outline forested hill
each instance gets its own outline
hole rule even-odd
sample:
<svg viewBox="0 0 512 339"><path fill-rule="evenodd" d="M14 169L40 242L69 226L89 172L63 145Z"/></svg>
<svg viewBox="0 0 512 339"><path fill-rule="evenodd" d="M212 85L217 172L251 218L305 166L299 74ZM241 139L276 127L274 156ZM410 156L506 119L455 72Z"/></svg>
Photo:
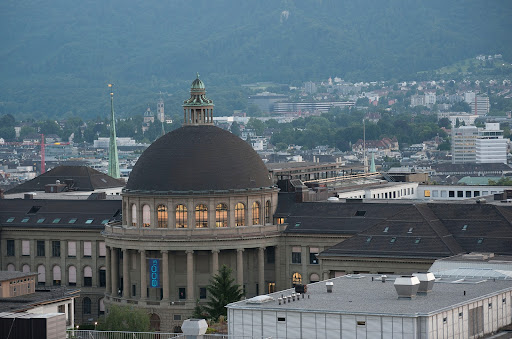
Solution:
<svg viewBox="0 0 512 339"><path fill-rule="evenodd" d="M81 112L77 107L101 108L95 104L103 96L105 83L115 81L126 89L126 95L143 100L149 93L189 83L197 70L204 75L210 86L252 81L274 81L282 83L326 78L334 75L353 80L400 78L421 71L435 69L478 54L502 53L505 59L512 57L512 3L508 0L481 1L471 0L351 0L265 0L251 1L229 0L93 0L81 1L5 0L0 3L0 75L0 113L14 113L38 110L51 115L58 115L68 111Z"/></svg>

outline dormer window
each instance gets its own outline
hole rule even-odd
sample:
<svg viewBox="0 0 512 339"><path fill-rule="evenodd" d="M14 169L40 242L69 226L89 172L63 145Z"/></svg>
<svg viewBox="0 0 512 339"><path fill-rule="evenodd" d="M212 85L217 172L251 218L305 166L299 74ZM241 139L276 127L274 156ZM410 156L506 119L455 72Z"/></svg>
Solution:
<svg viewBox="0 0 512 339"><path fill-rule="evenodd" d="M389 229L389 227L385 227L383 231L383 233L387 233Z"/></svg>

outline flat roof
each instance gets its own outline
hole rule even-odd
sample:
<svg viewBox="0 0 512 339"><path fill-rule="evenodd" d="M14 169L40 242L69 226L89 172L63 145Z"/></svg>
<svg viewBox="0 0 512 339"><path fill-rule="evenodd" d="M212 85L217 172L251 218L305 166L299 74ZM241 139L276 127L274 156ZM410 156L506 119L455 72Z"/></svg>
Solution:
<svg viewBox="0 0 512 339"><path fill-rule="evenodd" d="M398 299L397 293L394 287L394 276L390 276L386 282L382 283L379 275L348 275L307 285L307 292L304 298L284 304L279 305L277 298L290 295L295 292L293 288L270 294L275 300L259 304L250 304L245 300L229 304L227 307L231 309L249 309L254 310L329 313L376 315L411 317L425 316L435 314L452 308L458 305L462 305L479 300L486 296L496 295L500 292L512 291L512 285L511 281L469 280L463 282L453 283L454 279L435 283L432 292L427 295L419 295L412 299ZM328 280L333 283L333 293L327 293L325 284ZM498 304L493 307L500 307Z"/></svg>

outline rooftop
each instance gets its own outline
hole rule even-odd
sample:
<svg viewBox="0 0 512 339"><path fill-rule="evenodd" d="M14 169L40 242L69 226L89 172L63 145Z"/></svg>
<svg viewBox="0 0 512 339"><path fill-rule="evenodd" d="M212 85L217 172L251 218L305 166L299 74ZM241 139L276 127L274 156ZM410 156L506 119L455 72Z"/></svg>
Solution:
<svg viewBox="0 0 512 339"><path fill-rule="evenodd" d="M284 304L279 305L277 299L283 295L287 296L296 292L291 289L269 294L275 300L259 304L247 303L247 300L229 304L227 308L246 309L262 309L272 311L323 312L329 313L381 315L399 315L407 317L414 317L433 314L478 300L485 296L495 295L504 291L512 291L512 286L509 281L471 281L471 280L455 282L451 280L438 281L434 284L432 292L426 295L418 295L412 299L398 299L397 293L394 287L394 277L389 277L384 284L380 281L380 275L348 275L328 280L333 283L333 293L326 293L326 281L308 284L308 290L304 298Z"/></svg>
<svg viewBox="0 0 512 339"><path fill-rule="evenodd" d="M6 298L0 298L0 312L10 312L15 311L19 312L31 309L40 305L46 304L79 296L80 290L74 289L70 290L65 287L57 287L45 289L36 288L35 293Z"/></svg>
<svg viewBox="0 0 512 339"><path fill-rule="evenodd" d="M37 273L31 272L10 271L0 271L0 282L3 281L15 279L23 278L31 276L37 275Z"/></svg>

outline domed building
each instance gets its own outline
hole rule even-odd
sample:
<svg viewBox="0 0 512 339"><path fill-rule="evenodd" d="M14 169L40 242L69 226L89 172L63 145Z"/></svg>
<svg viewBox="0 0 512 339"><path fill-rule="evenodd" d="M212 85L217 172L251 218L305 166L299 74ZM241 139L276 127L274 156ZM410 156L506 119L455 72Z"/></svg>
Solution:
<svg viewBox="0 0 512 339"><path fill-rule="evenodd" d="M190 316L197 300L206 301L209 280L223 264L232 268L237 283L243 286L247 297L275 290L277 264L275 247L278 243L281 225L274 225L273 217L277 204L278 190L262 160L249 144L229 132L213 125L213 102L205 96L205 85L198 77L191 85L191 97L184 102L184 123L182 127L163 136L153 143L141 156L134 167L122 196L123 223L105 225L104 235L107 248L107 274L106 305L123 304L144 308L150 313L153 328L171 332Z"/></svg>

